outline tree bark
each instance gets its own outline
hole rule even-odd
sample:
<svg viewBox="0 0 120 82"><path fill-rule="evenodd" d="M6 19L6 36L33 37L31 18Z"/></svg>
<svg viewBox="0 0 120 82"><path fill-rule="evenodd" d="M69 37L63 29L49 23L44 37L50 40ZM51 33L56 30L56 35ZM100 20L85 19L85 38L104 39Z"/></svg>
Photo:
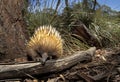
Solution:
<svg viewBox="0 0 120 82"><path fill-rule="evenodd" d="M25 56L26 54L25 49L25 45L26 37L28 37L26 30L26 26L25 22L23 18L23 11L25 6L24 4L24 0L0 0L0 39L1 37L0 43L1 47L0 45L0 50L1 54L0 55L2 54L4 55L0 56L0 61L2 61L6 59L12 59Z"/></svg>

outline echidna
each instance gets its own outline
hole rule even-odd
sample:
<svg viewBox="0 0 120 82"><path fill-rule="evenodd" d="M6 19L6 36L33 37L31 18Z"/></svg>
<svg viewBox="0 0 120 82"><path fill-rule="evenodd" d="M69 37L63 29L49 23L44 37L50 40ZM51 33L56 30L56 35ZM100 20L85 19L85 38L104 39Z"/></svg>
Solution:
<svg viewBox="0 0 120 82"><path fill-rule="evenodd" d="M47 61L45 60L51 59L55 59L60 57L63 53L63 41L59 33L56 29L51 26L40 26L36 31L35 29L35 33L33 35L30 39L30 40L27 44L27 50L29 59L36 61L41 61L43 64Z"/></svg>

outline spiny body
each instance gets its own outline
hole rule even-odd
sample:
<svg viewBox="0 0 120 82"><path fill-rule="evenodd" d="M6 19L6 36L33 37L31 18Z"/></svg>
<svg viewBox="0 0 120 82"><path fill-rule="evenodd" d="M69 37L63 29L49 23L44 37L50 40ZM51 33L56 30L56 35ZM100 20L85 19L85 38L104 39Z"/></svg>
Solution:
<svg viewBox="0 0 120 82"><path fill-rule="evenodd" d="M63 41L59 33L56 29L51 26L42 26L40 27L36 30L34 34L30 39L31 40L27 43L27 47L28 55L32 60L38 60L40 59L43 63L49 58L54 58L52 59L59 58L63 53Z"/></svg>

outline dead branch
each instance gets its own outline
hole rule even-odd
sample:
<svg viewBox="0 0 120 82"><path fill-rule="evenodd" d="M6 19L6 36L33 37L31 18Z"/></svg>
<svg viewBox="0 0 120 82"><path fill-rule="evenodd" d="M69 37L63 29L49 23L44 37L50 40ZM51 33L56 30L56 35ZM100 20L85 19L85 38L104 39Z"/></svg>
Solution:
<svg viewBox="0 0 120 82"><path fill-rule="evenodd" d="M110 78L108 77L113 76L120 73L120 66L119 68L120 60L120 52L116 53L115 51L110 52L112 51L108 52L107 52L101 55L99 59L98 58L96 55L97 55L97 54L94 56L93 61L90 62L86 64L78 64L69 70L71 72L64 74L64 77L69 80L74 80L82 78L88 82L93 82L100 81L104 78ZM93 72L91 75L91 71ZM104 59L101 58L104 57ZM94 76L93 74L94 72ZM88 69L90 70L87 70Z"/></svg>
<svg viewBox="0 0 120 82"><path fill-rule="evenodd" d="M66 57L62 59L54 60L47 61L45 65L44 66L40 64L42 63L38 62L30 63L14 64L10 64L6 65L8 64L2 65L4 64L0 65L0 79L4 79L15 78L25 77L27 76L38 75L38 74L40 75L48 73L53 73L61 71L71 67L72 66L78 63L78 62L85 61L85 60L90 61L94 55L96 49L97 48L93 47L91 48L86 51L80 51L70 56Z"/></svg>
<svg viewBox="0 0 120 82"><path fill-rule="evenodd" d="M101 73L92 77L92 76L90 77L96 81L100 80L110 75L111 76L117 74L117 70L114 70L110 72L106 70L105 71L104 73Z"/></svg>

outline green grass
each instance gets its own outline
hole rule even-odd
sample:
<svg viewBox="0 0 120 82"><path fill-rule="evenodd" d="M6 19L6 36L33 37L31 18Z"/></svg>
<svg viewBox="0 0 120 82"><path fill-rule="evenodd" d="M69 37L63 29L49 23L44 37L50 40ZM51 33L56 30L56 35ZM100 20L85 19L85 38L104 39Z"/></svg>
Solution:
<svg viewBox="0 0 120 82"><path fill-rule="evenodd" d="M35 29L36 28L42 25L48 25L50 24L56 28L60 32L62 37L64 41L64 53L68 54L66 55L74 53L75 51L88 49L89 47L88 45L84 43L72 36L72 33L70 32L72 24L73 23L78 20L78 21L82 21L87 27L96 37L101 45L104 47L114 47L119 44L120 40L120 25L118 21L114 19L107 16L102 16L100 10L95 12L95 14L93 13L82 11L78 9L71 9L69 17L68 18L66 12L64 12L61 14L55 13L54 10L47 12L42 12L42 10L39 12L32 13L30 12L27 13L26 18L29 27L28 27L31 37ZM44 7L47 8L47 6ZM62 6L59 7L62 8Z"/></svg>

